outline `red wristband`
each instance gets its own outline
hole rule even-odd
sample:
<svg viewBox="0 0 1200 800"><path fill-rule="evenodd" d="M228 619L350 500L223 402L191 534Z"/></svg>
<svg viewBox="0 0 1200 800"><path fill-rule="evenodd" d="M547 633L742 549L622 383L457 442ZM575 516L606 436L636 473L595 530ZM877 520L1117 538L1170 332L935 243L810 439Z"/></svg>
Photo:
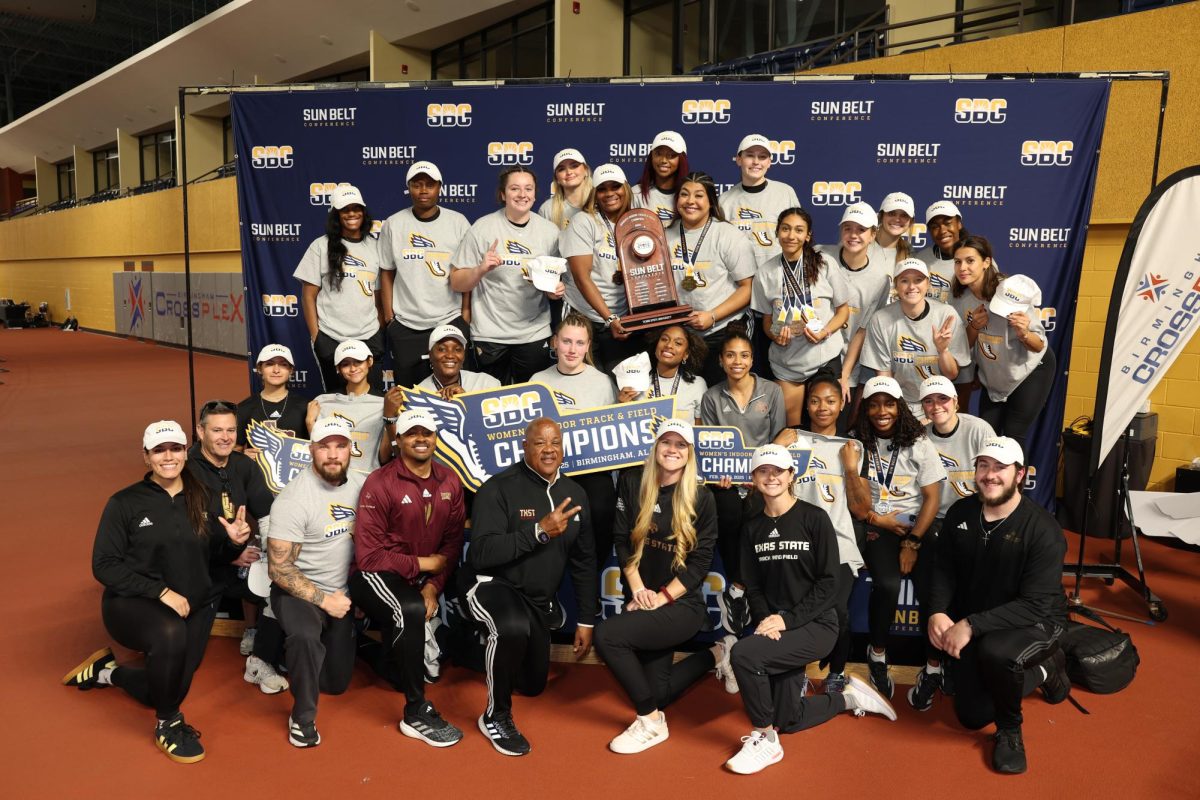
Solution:
<svg viewBox="0 0 1200 800"><path fill-rule="evenodd" d="M665 597L668 605L674 604L675 600L666 589L665 587L660 590L661 594Z"/></svg>

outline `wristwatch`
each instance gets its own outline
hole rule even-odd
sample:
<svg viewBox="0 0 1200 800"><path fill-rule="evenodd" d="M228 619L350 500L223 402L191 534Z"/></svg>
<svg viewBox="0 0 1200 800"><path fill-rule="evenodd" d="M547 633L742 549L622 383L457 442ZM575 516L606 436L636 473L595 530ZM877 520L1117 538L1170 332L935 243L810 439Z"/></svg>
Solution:
<svg viewBox="0 0 1200 800"><path fill-rule="evenodd" d="M383 422L388 425L395 425L398 420L398 415L394 416L383 416L382 419Z"/></svg>
<svg viewBox="0 0 1200 800"><path fill-rule="evenodd" d="M549 534L543 530L539 523L535 523L534 528L534 535L538 542L542 544L547 544L550 540Z"/></svg>
<svg viewBox="0 0 1200 800"><path fill-rule="evenodd" d="M619 319L619 315L615 314L610 314L606 319L604 325L604 329L607 330L611 329L612 324Z"/></svg>

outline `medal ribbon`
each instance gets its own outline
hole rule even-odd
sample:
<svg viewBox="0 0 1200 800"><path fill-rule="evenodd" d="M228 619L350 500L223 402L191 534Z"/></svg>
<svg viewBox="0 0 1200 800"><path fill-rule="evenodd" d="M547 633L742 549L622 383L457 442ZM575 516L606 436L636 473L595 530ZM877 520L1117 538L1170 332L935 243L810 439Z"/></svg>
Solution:
<svg viewBox="0 0 1200 800"><path fill-rule="evenodd" d="M886 501L891 493L890 485L893 477L896 465L899 459L899 454L895 453L892 458L885 473L883 467L883 462L878 450L878 446L876 442L872 446L870 454L872 467L881 486L881 500Z"/></svg>
<svg viewBox="0 0 1200 800"><path fill-rule="evenodd" d="M702 245L712 224L712 216L710 215L700 235L695 247L690 253L687 246L685 229L682 220L680 222L680 235L682 255L685 266L685 276L691 276L694 270L694 265L699 252Z"/></svg>

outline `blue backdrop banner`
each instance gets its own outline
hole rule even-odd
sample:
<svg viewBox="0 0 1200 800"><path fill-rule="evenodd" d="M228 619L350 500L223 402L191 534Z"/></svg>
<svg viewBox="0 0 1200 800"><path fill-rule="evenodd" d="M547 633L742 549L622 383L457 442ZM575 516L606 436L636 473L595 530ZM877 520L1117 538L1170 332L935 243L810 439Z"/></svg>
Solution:
<svg viewBox="0 0 1200 800"><path fill-rule="evenodd" d="M740 138L755 131L772 141L770 179L790 184L814 216L816 241L834 242L843 206L863 199L876 208L887 193L902 190L915 198L918 215L913 246L925 246L924 209L936 200L951 199L962 210L965 228L990 238L1003 271L1031 275L1042 288L1044 321L1061 370L1044 412L1029 436L1029 492L1044 505L1051 505L1077 288L1110 83L1104 79L856 80L839 78L817 80L624 83L602 82L236 92L232 98L245 281L248 352L254 354L269 341L289 345L297 358L296 389L311 395L321 389L299 302L299 283L291 276L308 245L323 232L331 191L342 182L360 187L373 217L378 221L409 205L404 180L409 164L431 159L443 172L442 202L473 220L495 209L497 171L512 163L532 166L538 177L539 201L549 193L552 155L565 146L579 149L592 166L615 161L636 182L655 133L668 128L685 136L691 168L708 171L725 189L740 179L733 157Z"/></svg>

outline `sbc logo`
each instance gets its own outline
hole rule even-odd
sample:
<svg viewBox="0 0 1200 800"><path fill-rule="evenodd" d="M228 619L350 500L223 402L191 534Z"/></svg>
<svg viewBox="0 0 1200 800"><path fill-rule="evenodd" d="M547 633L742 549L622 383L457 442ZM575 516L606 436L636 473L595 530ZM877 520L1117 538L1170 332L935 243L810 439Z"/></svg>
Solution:
<svg viewBox="0 0 1200 800"><path fill-rule="evenodd" d="M251 168L260 169L291 168L294 163L293 159L294 151L293 146L253 146L251 152Z"/></svg>
<svg viewBox="0 0 1200 800"><path fill-rule="evenodd" d="M298 313L298 300L296 295L290 294L262 294L262 306L265 316L282 317L296 317Z"/></svg>
<svg viewBox="0 0 1200 800"><path fill-rule="evenodd" d="M1073 141L1027 140L1022 143L1020 161L1021 165L1028 166L1066 166L1072 163Z"/></svg>
<svg viewBox="0 0 1200 800"><path fill-rule="evenodd" d="M1052 307L1040 308L1040 317L1044 331L1049 332L1054 331L1056 324L1056 309Z"/></svg>
<svg viewBox="0 0 1200 800"><path fill-rule="evenodd" d="M731 121L731 102L726 99L691 99L682 101L681 114L681 120L683 124L725 124Z"/></svg>
<svg viewBox="0 0 1200 800"><path fill-rule="evenodd" d="M795 157L794 152L796 145L795 140L782 140L780 141L770 140L768 145L771 155L771 163L789 165L795 163Z"/></svg>
<svg viewBox="0 0 1200 800"><path fill-rule="evenodd" d="M959 98L955 100L954 115L954 122L961 124L997 124L1005 122L1007 103L1006 99L1000 98Z"/></svg>
<svg viewBox="0 0 1200 800"><path fill-rule="evenodd" d="M533 161L533 143L527 141L523 142L489 142L487 146L487 161L490 166L532 165Z"/></svg>
<svg viewBox="0 0 1200 800"><path fill-rule="evenodd" d="M310 204L317 206L326 206L330 205L332 192L340 185L350 185L345 183L331 182L312 182L310 185Z"/></svg>
<svg viewBox="0 0 1200 800"><path fill-rule="evenodd" d="M811 196L813 205L824 206L838 206L849 205L860 201L862 186L860 182L854 181L813 181Z"/></svg>
<svg viewBox="0 0 1200 800"><path fill-rule="evenodd" d="M472 106L468 103L429 103L427 107L427 127L469 127L472 122Z"/></svg>
<svg viewBox="0 0 1200 800"><path fill-rule="evenodd" d="M1028 465L1023 490L1026 491L1031 491L1035 489L1037 485L1037 471L1036 466Z"/></svg>
<svg viewBox="0 0 1200 800"><path fill-rule="evenodd" d="M926 224L914 222L911 227L911 232L909 238L910 248L914 251L924 248L927 242L927 228Z"/></svg>
<svg viewBox="0 0 1200 800"><path fill-rule="evenodd" d="M736 446L736 441L733 433L728 431L710 431L698 431L698 446L703 449L716 450L733 450Z"/></svg>

